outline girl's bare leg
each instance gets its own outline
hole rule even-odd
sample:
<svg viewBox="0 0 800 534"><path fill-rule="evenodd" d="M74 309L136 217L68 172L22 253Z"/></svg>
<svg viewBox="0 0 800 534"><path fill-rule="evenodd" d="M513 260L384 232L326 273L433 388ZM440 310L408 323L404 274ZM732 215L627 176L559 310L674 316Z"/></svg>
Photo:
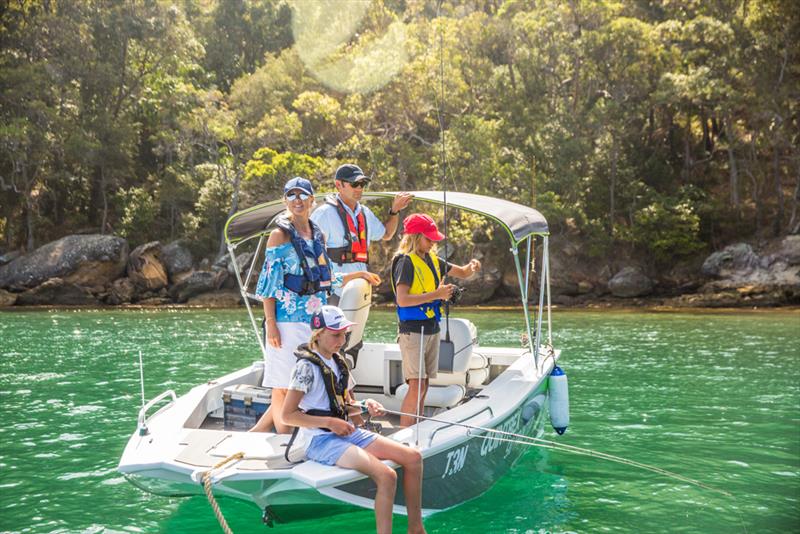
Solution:
<svg viewBox="0 0 800 534"><path fill-rule="evenodd" d="M250 429L249 432L269 432L273 430L274 422L274 418L272 414L272 408L270 407L261 417L258 421L255 426Z"/></svg>
<svg viewBox="0 0 800 534"><path fill-rule="evenodd" d="M267 413L271 412L271 415L274 421L274 425L277 433L286 434L293 432L294 427L288 425L284 422L282 413L283 407L287 392L287 389L281 388L273 388L272 390L271 405Z"/></svg>
<svg viewBox="0 0 800 534"><path fill-rule="evenodd" d="M392 530L392 516L397 477L396 472L364 449L351 445L335 464L343 468L354 469L367 475L376 483L377 491L375 502L376 530L378 534L390 534Z"/></svg>
<svg viewBox="0 0 800 534"><path fill-rule="evenodd" d="M421 508L422 479L423 467L422 455L419 451L388 439L380 435L376 440L366 447L365 451L379 459L386 459L391 460L401 465L404 471L403 487L408 517L408 533L422 534L426 532L422 523Z"/></svg>
<svg viewBox="0 0 800 534"><path fill-rule="evenodd" d="M408 380L409 389L401 405L401 412L420 415L425 404L425 398L427 391L428 383L428 379L422 379L412 378ZM418 422L416 418L409 416L401 416L400 421L400 426L405 427L410 426ZM417 399L418 393L417 391L421 386L422 390L419 395L420 399L419 406L419 410L417 410Z"/></svg>

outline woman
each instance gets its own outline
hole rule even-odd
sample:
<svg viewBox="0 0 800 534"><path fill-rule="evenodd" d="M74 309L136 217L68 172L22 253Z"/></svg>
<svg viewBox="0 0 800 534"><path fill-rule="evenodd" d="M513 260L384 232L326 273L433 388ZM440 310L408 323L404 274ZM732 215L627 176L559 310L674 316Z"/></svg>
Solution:
<svg viewBox="0 0 800 534"><path fill-rule="evenodd" d="M424 402L430 379L437 377L440 337L441 303L451 298L454 288L453 284L444 284L442 273L459 278L467 278L482 268L480 262L474 258L464 266L452 265L438 258L435 253L435 243L444 239L432 218L424 214L412 214L404 219L404 235L392 263L391 274L399 321L399 332L398 341L403 362L403 375L409 386L408 391L402 403L401 412L408 414L413 413L419 415ZM400 426L408 426L416 422L412 415L401 416ZM424 369L420 369L419 358L421 343L424 348Z"/></svg>
<svg viewBox="0 0 800 534"><path fill-rule="evenodd" d="M338 307L326 305L311 317L312 334L308 344L298 347L296 354L297 359L283 408L283 420L288 424L300 427L301 440L308 444L306 455L309 459L327 465L335 465L347 469L354 469L369 476L377 486L375 501L376 529L379 534L391 532L393 506L396 489L397 473L381 460L392 460L403 468L403 487L408 517L408 532L425 533L421 513L422 456L419 451L353 425L348 419L348 406L356 402L349 389L349 372L343 357L337 353L346 343L346 334L352 324ZM383 407L376 401L367 398L365 405L371 415L382 415Z"/></svg>
<svg viewBox="0 0 800 534"><path fill-rule="evenodd" d="M309 180L297 176L284 185L284 201L288 210L277 222L278 230L272 232L268 238L264 264L256 289L256 295L262 300L265 318L266 363L262 385L272 388L271 407L250 431L268 431L273 424L278 433L289 433L292 429L282 421L282 410L291 372L296 361L293 353L297 346L308 341L311 333L308 325L311 316L327 302L327 296L334 286L344 285L352 279L363 278L373 285L380 284L380 278L372 273L361 271L344 275L331 272L324 246L325 239L321 231L309 218L313 205L313 188Z"/></svg>

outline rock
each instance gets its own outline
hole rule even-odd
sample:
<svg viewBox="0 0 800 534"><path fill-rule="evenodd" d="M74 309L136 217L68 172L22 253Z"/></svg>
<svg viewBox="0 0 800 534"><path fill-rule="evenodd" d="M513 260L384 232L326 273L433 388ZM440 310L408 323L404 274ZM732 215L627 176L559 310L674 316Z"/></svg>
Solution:
<svg viewBox="0 0 800 534"><path fill-rule="evenodd" d="M17 294L13 293L0 289L0 308L13 306L17 300Z"/></svg>
<svg viewBox="0 0 800 534"><path fill-rule="evenodd" d="M650 294L653 288L653 282L638 268L629 266L624 268L612 277L608 284L609 289L614 296L618 297L627 298L643 296Z"/></svg>
<svg viewBox="0 0 800 534"><path fill-rule="evenodd" d="M158 307L167 305L171 304L170 298L158 297L150 297L137 302L138 305L146 307Z"/></svg>
<svg viewBox="0 0 800 534"><path fill-rule="evenodd" d="M784 238L781 243L781 247L778 254L781 256L788 265L796 265L800 264L800 235L791 235Z"/></svg>
<svg viewBox="0 0 800 534"><path fill-rule="evenodd" d="M40 285L34 288L19 294L17 298L17 305L41 305L45 304L58 305L94 305L98 304L97 299L85 288L60 278L51 278Z"/></svg>
<svg viewBox="0 0 800 534"><path fill-rule="evenodd" d="M22 256L22 251L16 250L18 251L13 251L1 254L0 257L0 266L7 264L16 259Z"/></svg>
<svg viewBox="0 0 800 534"><path fill-rule="evenodd" d="M192 306L214 308L225 308L238 307L242 301L241 295L239 291L227 290L221 291L214 291L206 293L193 297L188 300L187 305Z"/></svg>
<svg viewBox="0 0 800 534"><path fill-rule="evenodd" d="M464 290L459 304L464 305L473 305L482 303L490 299L501 284L502 276L500 271L494 267L489 269L483 269L464 280L459 280L458 283Z"/></svg>
<svg viewBox="0 0 800 534"><path fill-rule="evenodd" d="M128 278L120 278L113 282L108 296L106 300L108 304L117 305L125 303L131 303L136 292L136 288L133 282Z"/></svg>
<svg viewBox="0 0 800 534"><path fill-rule="evenodd" d="M594 286L591 282L584 280L578 281L578 293L582 295L590 293L594 290Z"/></svg>
<svg viewBox="0 0 800 534"><path fill-rule="evenodd" d="M178 282L182 279L190 275L193 267L193 261L191 253L187 247L180 241L175 241L163 247L161 251L160 260L166 268L170 283L174 284Z"/></svg>
<svg viewBox="0 0 800 534"><path fill-rule="evenodd" d="M744 277L751 273L760 266L760 259L754 252L751 246L745 243L738 243L727 247L721 251L713 253L705 260L701 268L701 272L706 276L719 278L734 277Z"/></svg>
<svg viewBox="0 0 800 534"><path fill-rule="evenodd" d="M170 296L175 302L182 303L197 295L218 289L223 280L224 271L211 272L209 271L194 271L190 275L171 287L168 292Z"/></svg>
<svg viewBox="0 0 800 534"><path fill-rule="evenodd" d="M719 285L706 284L702 289L701 293L685 295L667 301L669 305L680 307L707 307L714 308L727 307L731 308L738 307L768 307L792 305L800 305L800 286L774 285L749 285L737 287L723 287Z"/></svg>
<svg viewBox="0 0 800 534"><path fill-rule="evenodd" d="M135 248L130 254L127 266L127 273L130 280L140 291L157 290L166 286L168 282L168 277L166 269L160 258L162 249L161 245L158 241L154 241Z"/></svg>
<svg viewBox="0 0 800 534"><path fill-rule="evenodd" d="M60 278L65 282L85 286L105 286L123 274L128 257L128 245L126 240L120 237L105 235L71 235L47 244L24 256L17 258L6 265L0 266L0 288L7 288L21 290L37 287L52 278Z"/></svg>

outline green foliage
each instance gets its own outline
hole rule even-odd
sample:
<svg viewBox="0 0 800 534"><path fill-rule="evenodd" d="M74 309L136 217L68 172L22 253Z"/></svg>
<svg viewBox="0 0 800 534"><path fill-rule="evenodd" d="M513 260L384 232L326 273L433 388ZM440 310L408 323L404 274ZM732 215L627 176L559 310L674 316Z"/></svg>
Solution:
<svg viewBox="0 0 800 534"><path fill-rule="evenodd" d="M646 251L662 266L680 257L690 255L702 249L705 245L699 240L700 220L692 201L688 199L663 198L655 201L635 212L633 216L633 224L630 231L633 242Z"/></svg>
<svg viewBox="0 0 800 534"><path fill-rule="evenodd" d="M279 197L284 180L295 175L310 177L320 191L331 189L331 174L338 164L353 160L374 176L377 189L439 189L444 170L451 189L489 194L537 207L547 216L553 233L578 233L593 254L610 256L629 243L656 261L770 231L783 234L798 224L797 182L800 50L797 45L800 11L784 0L661 2L565 1L442 2L440 18L433 3L378 0L365 3L220 0L156 2L14 2L5 7L0 27L0 219L5 221L0 238L10 247L31 246L76 230L121 231L133 241L186 237L202 256L218 250L225 219L236 209ZM482 239L482 229L466 218L460 240ZM442 142L448 154L442 169Z"/></svg>
<svg viewBox="0 0 800 534"><path fill-rule="evenodd" d="M246 205L251 205L281 197L283 193L283 185L289 179L296 176L306 177L316 183L323 181L326 168L325 161L321 158L290 152L279 153L274 150L265 147L257 150L246 164L242 195Z"/></svg>
<svg viewBox="0 0 800 534"><path fill-rule="evenodd" d="M208 163L199 165L195 169L196 174L202 182L194 207L194 211L186 217L186 227L189 234L192 238L190 247L194 253L205 254L215 249L227 218L231 195L233 191L230 182L224 179L218 165Z"/></svg>
<svg viewBox="0 0 800 534"><path fill-rule="evenodd" d="M116 196L116 200L120 207L121 215L117 230L118 234L128 239L132 247L145 243L151 239L153 227L158 217L159 207L157 199L143 187L133 187L126 190L120 190Z"/></svg>

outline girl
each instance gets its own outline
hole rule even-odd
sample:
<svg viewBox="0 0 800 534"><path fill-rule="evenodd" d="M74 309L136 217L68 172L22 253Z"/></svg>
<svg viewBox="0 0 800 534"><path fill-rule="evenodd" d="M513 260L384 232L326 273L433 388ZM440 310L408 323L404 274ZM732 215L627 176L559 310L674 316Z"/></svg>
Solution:
<svg viewBox="0 0 800 534"><path fill-rule="evenodd" d="M435 243L444 239L432 218L424 214L412 214L404 219L404 235L392 263L391 274L399 321L398 340L403 362L403 376L410 386L401 406L401 412L419 414L424 403L429 381L437 376L440 340L440 333L441 304L451 297L455 286L441 282L445 274L459 278L467 278L482 268L480 262L474 258L464 266L452 265L438 258L435 253ZM408 426L416 422L412 416L401 416L400 426ZM419 368L420 343L424 348L424 369Z"/></svg>
<svg viewBox="0 0 800 534"><path fill-rule="evenodd" d="M348 419L347 406L356 402L349 389L349 372L343 358L337 353L346 343L346 334L352 324L338 307L325 305L311 317L312 336L308 344L299 346L295 354L298 360L294 368L283 408L283 419L287 424L299 427L304 442L309 443L306 454L309 459L327 465L335 465L364 473L374 481L377 487L375 502L376 529L379 534L390 533L392 528L392 511L396 489L397 473L380 460L393 460L403 468L403 486L408 518L408 533L425 533L421 515L422 456L419 451L353 425ZM364 403L371 415L383 414L382 404L368 398Z"/></svg>

